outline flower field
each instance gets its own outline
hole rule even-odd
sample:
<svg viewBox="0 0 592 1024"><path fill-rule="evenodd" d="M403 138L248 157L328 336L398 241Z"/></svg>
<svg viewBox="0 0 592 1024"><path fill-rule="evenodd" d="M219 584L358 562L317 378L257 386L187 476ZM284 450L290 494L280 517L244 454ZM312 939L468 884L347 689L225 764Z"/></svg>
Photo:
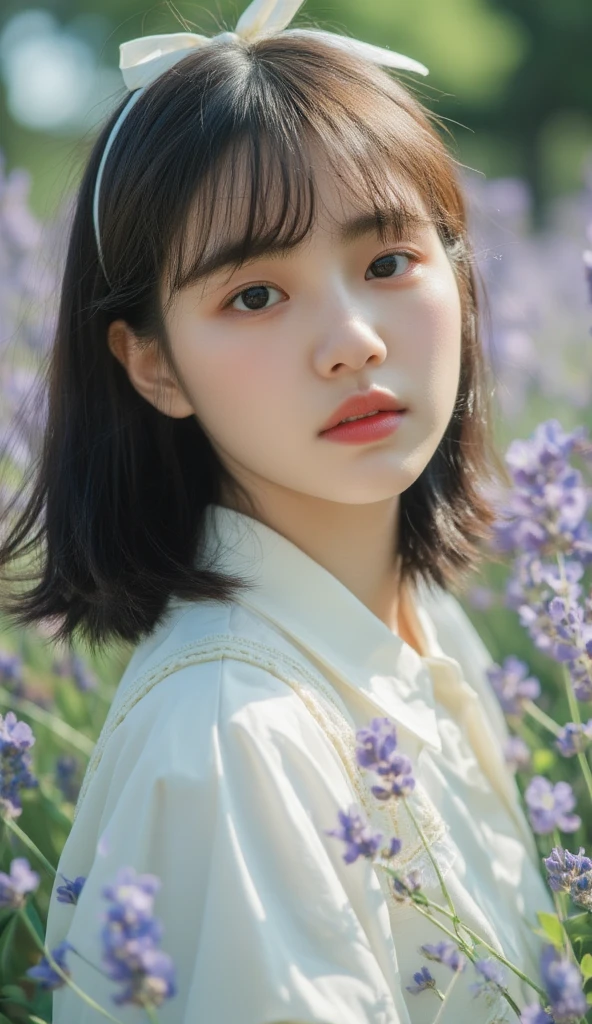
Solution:
<svg viewBox="0 0 592 1024"><path fill-rule="evenodd" d="M483 289L483 338L495 386L496 434L513 486L494 497L498 513L491 553L462 601L495 660L489 675L512 734L504 755L516 775L540 854L540 869L552 892L557 914L540 914L542 951L540 979L532 979L532 1003L524 1011L511 1007L523 1024L571 1024L592 1019L592 607L592 160L579 193L554 202L544 231L532 232L528 186L517 179L484 180L474 172L464 172L476 265ZM84 771L131 650L121 645L100 654L51 642L52 622L23 632L0 620L0 1024L51 1021L51 989L76 982L76 951L66 944L52 951L44 949L44 927L56 865L70 826ZM51 223L40 223L29 208L29 175L20 169L7 173L0 154L0 511L11 500L18 509L26 496L27 474L44 436L45 406L41 375L55 325L61 266L71 210L61 209ZM157 1021L159 1006L176 995L175 973L155 911L160 881L125 864L104 892L103 963L97 966L113 981L113 1003L102 1010L106 1019L117 1020L122 1005L141 1006L148 1020ZM396 897L441 922L443 941L418 950L418 971L408 981L408 991L420 998L434 998L434 1022L447 994L436 987L428 962L446 964L451 978L468 972L476 1000L504 990L507 973L517 966L501 961L457 920L444 886L438 906L424 896L419 879L392 874ZM402 801L412 815L413 765L397 751L396 731L388 719L376 719L357 735L359 766L376 773L375 799ZM374 835L356 807L336 810L335 838L345 843L345 860L394 856L400 848L399 838ZM63 879L56 898L75 904L85 879Z"/></svg>

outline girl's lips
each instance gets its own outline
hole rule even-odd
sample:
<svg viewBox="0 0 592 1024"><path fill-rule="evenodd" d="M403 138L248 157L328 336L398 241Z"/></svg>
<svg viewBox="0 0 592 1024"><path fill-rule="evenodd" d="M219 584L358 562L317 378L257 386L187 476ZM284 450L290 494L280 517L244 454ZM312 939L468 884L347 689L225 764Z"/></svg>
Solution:
<svg viewBox="0 0 592 1024"><path fill-rule="evenodd" d="M321 437L334 441L347 444L362 444L380 440L390 435L396 430L403 418L407 413L407 409L393 412L382 412L357 420L340 424L321 433Z"/></svg>

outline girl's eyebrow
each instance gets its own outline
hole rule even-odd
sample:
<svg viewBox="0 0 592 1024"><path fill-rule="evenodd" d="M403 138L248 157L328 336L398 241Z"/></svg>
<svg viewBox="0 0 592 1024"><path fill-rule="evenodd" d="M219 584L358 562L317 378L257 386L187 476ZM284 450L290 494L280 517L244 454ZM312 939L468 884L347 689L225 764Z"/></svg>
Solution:
<svg viewBox="0 0 592 1024"><path fill-rule="evenodd" d="M432 218L426 216L418 211L408 208L389 206L384 208L358 214L340 223L337 236L339 241L345 244L351 244L355 241L373 234L386 234L395 241L402 239L407 231L426 228L434 223ZM182 281L180 291L228 267L236 267L241 258L243 250L242 241L225 243L210 252ZM241 262L239 266L246 266L263 257L270 260L283 258L303 245L308 235L296 243L279 240L266 244L255 244L249 257Z"/></svg>

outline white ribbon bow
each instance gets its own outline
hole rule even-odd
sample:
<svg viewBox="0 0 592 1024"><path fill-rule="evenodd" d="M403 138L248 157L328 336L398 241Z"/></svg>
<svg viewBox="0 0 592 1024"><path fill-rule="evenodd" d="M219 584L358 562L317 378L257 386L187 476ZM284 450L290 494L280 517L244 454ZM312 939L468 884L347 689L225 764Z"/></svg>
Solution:
<svg viewBox="0 0 592 1024"><path fill-rule="evenodd" d="M131 40L120 45L120 67L126 86L131 90L148 86L162 74L193 50L209 44L214 40L237 38L251 42L279 32L285 29L305 0L253 0L240 17L233 32L223 32L211 37L185 32L146 36ZM383 65L413 71L426 76L429 72L424 65L402 54L354 39L323 30L291 29L289 33L324 39L328 42L354 52L372 61Z"/></svg>

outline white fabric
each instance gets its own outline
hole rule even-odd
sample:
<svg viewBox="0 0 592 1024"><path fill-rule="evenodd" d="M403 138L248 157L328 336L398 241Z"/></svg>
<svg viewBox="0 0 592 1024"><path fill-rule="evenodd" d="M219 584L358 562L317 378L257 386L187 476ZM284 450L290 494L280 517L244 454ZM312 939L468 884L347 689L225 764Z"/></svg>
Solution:
<svg viewBox="0 0 592 1024"><path fill-rule="evenodd" d="M377 802L368 790L374 779L355 766L355 730L384 714L397 723L400 749L412 758L418 786L412 798L461 919L536 979L540 940L533 932L537 910L553 911L551 896L539 873L533 839L519 804L516 783L500 756L506 723L484 673L491 657L456 598L421 586L413 599L427 653L424 657L392 632L337 579L280 534L245 515L212 504L206 512L207 543L200 557L257 584L230 604L171 601L165 620L133 652L92 758L59 869L67 878L88 877L77 907L51 900L47 933L50 949L66 938L89 960L100 965L101 889L124 864L159 876L163 884L154 907L164 926L162 947L176 962L179 993L158 1010L160 1024L423 1024L434 1021L441 1003L433 993L409 994L405 987L425 962L417 947L445 938L432 923L393 899L385 870L363 859L346 866L343 843L323 831L338 826L337 811L357 802L387 835L399 834L404 844L394 864L423 871L424 891L444 903L432 868L400 805ZM457 977L440 964L428 964L443 991L455 979L437 1024L484 1024L515 1019L504 1000L471 997L472 967ZM115 1007L109 996L118 987L70 953L74 980L125 1024L147 1019L137 1007ZM95 1024L104 1019L65 987L54 993L53 1024ZM534 995L512 974L509 989L520 1008ZM96 851L100 839L106 840L107 855Z"/></svg>

